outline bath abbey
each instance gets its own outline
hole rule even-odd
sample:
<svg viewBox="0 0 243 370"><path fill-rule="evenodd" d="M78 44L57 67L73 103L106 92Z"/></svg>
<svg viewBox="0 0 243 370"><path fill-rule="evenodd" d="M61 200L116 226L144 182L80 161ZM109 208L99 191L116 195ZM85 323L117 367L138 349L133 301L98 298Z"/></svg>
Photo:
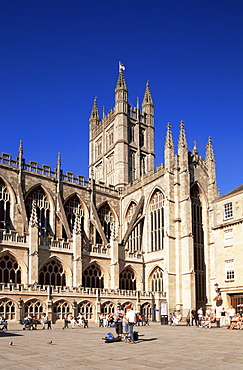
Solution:
<svg viewBox="0 0 243 370"><path fill-rule="evenodd" d="M101 313L112 313L119 301L123 307L129 304L149 320L160 321L161 314L166 315L179 310L186 318L193 307L215 309L223 305L227 310L232 304L238 312L243 308L242 240L243 226L243 184L222 197L217 190L215 161L212 139L208 138L203 156L199 155L195 141L193 151L188 150L185 125L181 120L178 134L173 132L170 123L165 126L164 149L164 163L154 168L154 106L149 84L146 84L142 105L134 107L128 103L128 90L123 71L121 67L115 89L115 106L100 119L97 101L94 101L89 121L89 179L62 171L61 157L58 153L56 168L52 169L47 165L40 165L32 160L27 163L24 157L24 146L21 141L15 156L2 152L0 158L0 314L10 321L19 321L28 313L38 316L45 312L53 323L64 318L70 312L75 316L82 313L87 320L97 322Z"/></svg>

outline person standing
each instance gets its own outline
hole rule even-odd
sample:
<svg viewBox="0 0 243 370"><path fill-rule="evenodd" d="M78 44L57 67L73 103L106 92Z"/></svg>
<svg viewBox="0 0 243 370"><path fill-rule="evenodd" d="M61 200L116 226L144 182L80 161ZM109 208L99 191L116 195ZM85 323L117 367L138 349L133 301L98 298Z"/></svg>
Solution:
<svg viewBox="0 0 243 370"><path fill-rule="evenodd" d="M200 327L201 326L201 322L203 315L203 311L202 307L200 307L197 312L198 319L198 323Z"/></svg>
<svg viewBox="0 0 243 370"><path fill-rule="evenodd" d="M115 313L114 311L115 330L118 337L121 337L123 330L123 318L125 315L123 310L121 310L121 306L118 302L116 309Z"/></svg>
<svg viewBox="0 0 243 370"><path fill-rule="evenodd" d="M129 304L128 306L126 306L127 311L126 315L126 319L128 322L128 326L130 335L130 339L131 339L130 343L133 344L135 343L134 337L133 328L136 323L136 314L133 310Z"/></svg>
<svg viewBox="0 0 243 370"><path fill-rule="evenodd" d="M198 321L197 312L196 308L193 308L191 311L191 326L192 324L192 327L195 320L195 325L198 326Z"/></svg>
<svg viewBox="0 0 243 370"><path fill-rule="evenodd" d="M221 311L220 312L220 316L221 314L220 319L220 327L226 326L226 312L224 308L223 307Z"/></svg>
<svg viewBox="0 0 243 370"><path fill-rule="evenodd" d="M234 317L235 313L235 308L231 305L229 310L228 311L229 319L230 317L230 323Z"/></svg>

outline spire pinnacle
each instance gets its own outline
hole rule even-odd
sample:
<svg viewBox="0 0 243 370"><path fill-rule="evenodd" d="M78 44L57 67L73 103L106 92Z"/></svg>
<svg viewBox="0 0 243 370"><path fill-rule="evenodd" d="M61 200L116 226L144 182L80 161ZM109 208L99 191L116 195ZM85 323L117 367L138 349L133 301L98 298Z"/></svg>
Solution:
<svg viewBox="0 0 243 370"><path fill-rule="evenodd" d="M149 86L149 79L148 81L147 79L145 92L142 105L145 106L143 105L149 104L153 105L152 95L151 94Z"/></svg>
<svg viewBox="0 0 243 370"><path fill-rule="evenodd" d="M38 220L37 211L36 204L36 200L33 200L32 203L31 209L30 222L30 226L33 227L37 226L38 228Z"/></svg>
<svg viewBox="0 0 243 370"><path fill-rule="evenodd" d="M212 142L212 138L210 136L208 139L208 142L206 146L206 161L215 161L215 158L213 150Z"/></svg>
<svg viewBox="0 0 243 370"><path fill-rule="evenodd" d="M180 131L178 145L180 147L184 147L185 149L189 148L187 146L186 136L184 126L184 121L181 120L180 123Z"/></svg>
<svg viewBox="0 0 243 370"><path fill-rule="evenodd" d="M98 114L97 100L97 96L95 96L94 99L93 105L90 117L90 121L91 119L96 120L97 124L100 120L99 113Z"/></svg>
<svg viewBox="0 0 243 370"><path fill-rule="evenodd" d="M166 139L165 144L165 148L172 149L174 149L174 147L172 135L171 126L170 122L168 122L167 127Z"/></svg>
<svg viewBox="0 0 243 370"><path fill-rule="evenodd" d="M125 68L119 61L119 74L117 83L116 88L116 90L121 89L127 90L125 79L123 71Z"/></svg>
<svg viewBox="0 0 243 370"><path fill-rule="evenodd" d="M22 157L23 153L23 142L24 141L20 140L19 149L18 154L19 152L19 157L21 155Z"/></svg>

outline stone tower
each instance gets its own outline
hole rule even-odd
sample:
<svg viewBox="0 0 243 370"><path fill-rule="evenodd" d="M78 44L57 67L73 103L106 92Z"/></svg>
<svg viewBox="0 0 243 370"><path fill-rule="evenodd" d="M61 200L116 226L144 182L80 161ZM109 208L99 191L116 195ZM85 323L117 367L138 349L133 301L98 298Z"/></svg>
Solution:
<svg viewBox="0 0 243 370"><path fill-rule="evenodd" d="M147 82L141 111L138 102L136 107L133 108L128 102L128 91L125 80L123 70L120 68L118 79L115 90L115 104L114 109L110 110L107 115L100 119L96 99L94 102L90 118L90 156L89 171L93 171L94 181L103 183L108 186L112 185L118 188L133 182L138 179L147 174L154 171L154 105L148 83Z"/></svg>

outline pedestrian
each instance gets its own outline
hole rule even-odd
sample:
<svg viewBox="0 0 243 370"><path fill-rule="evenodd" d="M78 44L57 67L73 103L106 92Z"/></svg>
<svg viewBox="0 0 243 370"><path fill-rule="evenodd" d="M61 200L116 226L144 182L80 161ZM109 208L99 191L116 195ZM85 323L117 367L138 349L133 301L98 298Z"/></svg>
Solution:
<svg viewBox="0 0 243 370"><path fill-rule="evenodd" d="M235 315L235 309L231 304L229 311L228 309L228 314L230 319L230 323L231 322Z"/></svg>
<svg viewBox="0 0 243 370"><path fill-rule="evenodd" d="M123 332L123 317L125 316L124 312L121 308L121 307L120 303L118 303L116 308L116 312L115 310L114 314L115 330L118 337L121 337Z"/></svg>
<svg viewBox="0 0 243 370"><path fill-rule="evenodd" d="M223 307L221 311L220 312L220 316L221 314L220 319L220 327L226 326L226 312L224 308Z"/></svg>
<svg viewBox="0 0 243 370"><path fill-rule="evenodd" d="M196 308L193 308L191 311L191 323L192 327L194 322L195 322L195 325L198 326L198 321L197 312Z"/></svg>
<svg viewBox="0 0 243 370"><path fill-rule="evenodd" d="M133 310L130 305L127 305L126 307L127 311L126 315L126 319L128 322L128 326L130 335L130 339L131 339L130 343L133 344L135 343L134 337L133 328L136 323L136 314Z"/></svg>
<svg viewBox="0 0 243 370"><path fill-rule="evenodd" d="M203 311L202 307L200 307L197 312L198 319L198 323L200 327L201 326L201 322L203 315Z"/></svg>

